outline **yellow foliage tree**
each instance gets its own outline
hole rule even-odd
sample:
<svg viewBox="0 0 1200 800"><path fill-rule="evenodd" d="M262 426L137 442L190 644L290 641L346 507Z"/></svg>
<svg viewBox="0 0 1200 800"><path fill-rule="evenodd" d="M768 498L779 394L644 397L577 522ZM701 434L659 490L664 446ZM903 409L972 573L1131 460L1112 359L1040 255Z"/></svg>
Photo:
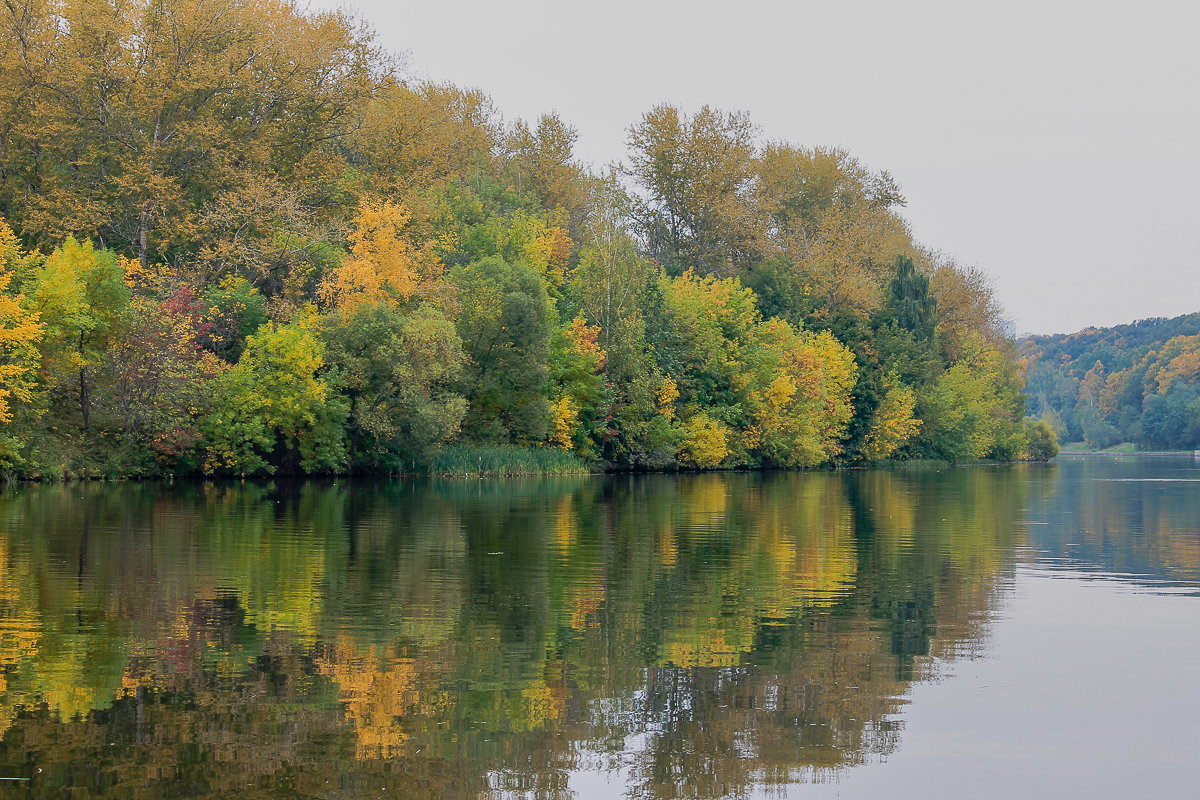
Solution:
<svg viewBox="0 0 1200 800"><path fill-rule="evenodd" d="M351 256L337 267L322 285L319 293L322 300L330 306L350 310L364 303L386 301L395 304L434 293L443 270L442 264L433 253L432 243L413 242L407 231L411 217L403 205L384 201L380 203L364 202L360 207L350 236Z"/></svg>
<svg viewBox="0 0 1200 800"><path fill-rule="evenodd" d="M1155 377L1159 394L1165 394L1172 383L1178 379L1190 384L1200 379L1200 337L1188 337L1180 336L1171 340L1162 349L1164 353L1170 354L1169 361L1161 358L1160 363L1167 361L1157 372Z"/></svg>
<svg viewBox="0 0 1200 800"><path fill-rule="evenodd" d="M555 416L551 441L554 445L568 450L572 448L572 438L579 424L579 409L569 395L560 398L554 405L554 412Z"/></svg>
<svg viewBox="0 0 1200 800"><path fill-rule="evenodd" d="M840 443L853 412L850 394L858 374L853 355L826 330L817 334L796 330L785 321L772 318L756 328L756 340L745 360L752 365L749 399L752 421L743 438L746 449L755 452L769 463L790 467L815 465L840 452Z"/></svg>
<svg viewBox="0 0 1200 800"><path fill-rule="evenodd" d="M659 413L667 419L672 420L675 416L675 403L680 397L678 386L674 380L668 376L665 376L659 388L656 393L657 404Z"/></svg>
<svg viewBox="0 0 1200 800"><path fill-rule="evenodd" d="M679 449L678 457L681 464L705 469L719 467L730 453L729 442L731 435L729 428L720 422L701 412L693 416L683 424L684 439Z"/></svg>
<svg viewBox="0 0 1200 800"><path fill-rule="evenodd" d="M578 317L559 329L553 343L551 361L551 373L556 399L552 399L554 419L550 440L554 444L565 449L578 449L581 444L586 449L587 442L578 436L581 425L600 406L603 381L602 373L607 355L598 342L599 328L588 325L583 317Z"/></svg>
<svg viewBox="0 0 1200 800"><path fill-rule="evenodd" d="M914 417L914 411L916 400L912 389L902 384L894 375L889 377L884 398L878 408L862 449L864 456L869 460L885 459L918 433L922 422Z"/></svg>
<svg viewBox="0 0 1200 800"><path fill-rule="evenodd" d="M12 420L11 399L27 402L33 400L34 376L41 358L37 346L41 341L44 329L38 313L26 310L22 305L25 296L18 294L14 296L8 293L14 262L22 257L11 229L0 219L0 355L0 406L0 423L8 423Z"/></svg>
<svg viewBox="0 0 1200 800"><path fill-rule="evenodd" d="M558 288L562 286L566 269L574 244L565 228L541 217L517 212L505 227L500 227L495 233L497 249L508 258L523 261L542 274L550 287Z"/></svg>

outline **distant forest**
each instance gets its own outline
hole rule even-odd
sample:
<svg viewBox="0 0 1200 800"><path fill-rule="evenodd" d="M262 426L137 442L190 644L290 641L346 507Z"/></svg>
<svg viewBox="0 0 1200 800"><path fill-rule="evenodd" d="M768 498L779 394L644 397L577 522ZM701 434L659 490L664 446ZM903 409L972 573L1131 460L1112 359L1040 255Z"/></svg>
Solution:
<svg viewBox="0 0 1200 800"><path fill-rule="evenodd" d="M13 0L0 12L0 470L23 476L405 472L448 472L500 451L540 469L794 467L920 457L950 460L1044 457L1054 448L1048 426L1027 422L1014 344L987 277L917 243L900 213L906 201L895 180L842 150L768 140L742 112L657 106L629 126L627 161L614 171L597 171L575 159L576 130L552 113L530 123L505 119L481 91L408 79L362 21L345 12L313 13L284 0Z"/></svg>
<svg viewBox="0 0 1200 800"><path fill-rule="evenodd" d="M1019 342L1018 353L1024 365L1030 413L1051 425L1060 440L1102 449L1133 441L1141 450L1189 449L1200 445L1200 312L1169 319L1155 318L1109 328L1089 329L1074 334L1030 337Z"/></svg>

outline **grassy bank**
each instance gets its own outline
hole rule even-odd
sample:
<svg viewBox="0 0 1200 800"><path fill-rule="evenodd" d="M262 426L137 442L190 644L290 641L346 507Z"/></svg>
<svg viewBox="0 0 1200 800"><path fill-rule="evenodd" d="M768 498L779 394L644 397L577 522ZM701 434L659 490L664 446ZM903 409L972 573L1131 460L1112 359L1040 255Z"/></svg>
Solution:
<svg viewBox="0 0 1200 800"><path fill-rule="evenodd" d="M429 468L429 475L444 477L497 477L543 475L582 475L596 471L592 464L571 453L562 450L546 448L526 448L512 445L477 447L457 445L445 447L441 450Z"/></svg>

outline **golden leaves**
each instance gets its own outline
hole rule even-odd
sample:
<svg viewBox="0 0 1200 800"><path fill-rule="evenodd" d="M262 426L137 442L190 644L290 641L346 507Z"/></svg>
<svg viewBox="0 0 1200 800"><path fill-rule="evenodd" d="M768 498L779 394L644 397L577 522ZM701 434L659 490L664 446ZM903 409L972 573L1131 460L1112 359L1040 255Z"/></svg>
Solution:
<svg viewBox="0 0 1200 800"><path fill-rule="evenodd" d="M554 445L569 450L572 446L572 438L579 424L579 409L570 396L562 396L553 406L554 417L552 434L550 440Z"/></svg>
<svg viewBox="0 0 1200 800"><path fill-rule="evenodd" d="M669 419L674 419L675 415L675 410L674 405L680 396L678 386L674 380L668 376L665 376L655 394L659 413Z"/></svg>
<svg viewBox="0 0 1200 800"><path fill-rule="evenodd" d="M420 688L421 667L412 659L400 656L393 648L377 654L372 648L361 654L351 640L343 640L324 655L314 659L319 671L337 682L345 716L356 733L356 756L360 759L387 759L403 754L409 737L403 720L416 714L429 713L433 710Z"/></svg>
<svg viewBox="0 0 1200 800"><path fill-rule="evenodd" d="M682 425L684 438L678 453L679 463L700 468L714 468L720 466L730 452L729 442L733 432L725 425L703 412L698 412Z"/></svg>
<svg viewBox="0 0 1200 800"><path fill-rule="evenodd" d="M864 456L869 460L885 459L918 433L922 423L913 416L916 400L914 393L910 388L893 379L889 383L886 393L876 412L862 449Z"/></svg>
<svg viewBox="0 0 1200 800"><path fill-rule="evenodd" d="M23 258L14 236L6 224L0 219L0 257L4 258L0 266L0 351L4 354L0 366L0 423L11 422L10 397L28 403L33 397L32 378L40 360L37 348L43 337L45 326L37 312L23 308L24 295L9 296L7 290L12 279L11 265Z"/></svg>
<svg viewBox="0 0 1200 800"><path fill-rule="evenodd" d="M350 235L351 255L333 271L320 288L318 294L322 302L348 311L362 304L384 300L394 304L410 300L415 296L432 294L443 272L442 264L433 253L434 242L416 243L407 232L412 217L403 205L385 201L379 203L365 202L361 204Z"/></svg>

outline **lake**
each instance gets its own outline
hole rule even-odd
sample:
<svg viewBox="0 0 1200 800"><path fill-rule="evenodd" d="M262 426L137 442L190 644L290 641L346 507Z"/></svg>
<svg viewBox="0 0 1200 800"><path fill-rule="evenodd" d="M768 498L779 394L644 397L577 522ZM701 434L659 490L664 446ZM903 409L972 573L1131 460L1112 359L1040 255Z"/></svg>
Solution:
<svg viewBox="0 0 1200 800"><path fill-rule="evenodd" d="M581 477L568 479L290 483L108 483L13 487L0 496L0 785L0 798L570 798L1191 796L1200 780L1200 469L1193 458L1065 457L1049 465L874 471Z"/></svg>

